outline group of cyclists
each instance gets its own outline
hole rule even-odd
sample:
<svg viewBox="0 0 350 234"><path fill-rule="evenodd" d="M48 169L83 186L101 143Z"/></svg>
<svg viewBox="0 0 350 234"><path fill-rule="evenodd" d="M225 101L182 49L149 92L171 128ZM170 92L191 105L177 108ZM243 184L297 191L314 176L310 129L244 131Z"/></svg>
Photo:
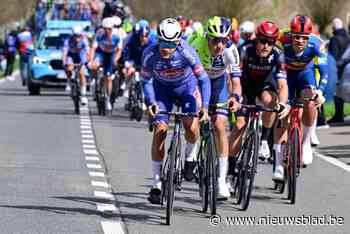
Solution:
<svg viewBox="0 0 350 234"><path fill-rule="evenodd" d="M65 91L70 92L70 82L75 63L80 65L81 104L87 104L86 92L87 88L85 73L88 68L94 78L102 66L107 91L106 106L108 110L112 109L111 99L113 80L118 66L123 68L117 70L127 80L132 78L136 72L140 72L143 83L144 97L148 113L153 120L152 163L153 182L148 199L152 204L161 204L161 191L162 187L161 170L165 153L165 141L169 124L169 116L162 113L170 112L175 104L180 106L183 113L199 113L198 117L188 116L183 118L186 142L185 151L184 178L188 181L193 181L198 148L199 126L201 122L212 121L217 143L218 159L218 196L228 198L232 189L226 178L234 174L243 134L247 121L247 111L241 108L241 104L254 104L258 102L265 107L274 108L277 112L264 112L262 116L262 130L260 148L260 154L267 158L271 155L268 139L273 135L273 150L275 154L273 180L280 181L284 179L283 159L287 140L288 120L290 110L289 99L300 98L305 100L301 119L303 128L302 145L302 165L306 166L312 163L311 136L315 130L315 124L317 117L317 108L325 102L323 93L327 83L327 55L325 43L314 34L313 23L307 15L297 15L292 19L288 30L281 30L275 22L263 20L256 28L253 22L246 22L236 29L236 23L225 17L215 16L209 18L204 26L199 22L190 22L181 17L163 19L157 27L145 20L138 21L128 33L125 28L122 19L116 10L115 14L104 17L97 29L91 46L81 26L74 26L73 36L65 41L63 51L63 59L68 79ZM229 117L232 112L236 117L232 130L228 132ZM282 127L275 127L278 121L283 122Z"/></svg>
<svg viewBox="0 0 350 234"><path fill-rule="evenodd" d="M323 94L327 81L327 57L325 45L321 39L313 34L313 25L309 16L297 15L292 19L289 31L282 34L276 23L264 20L254 30L256 36L249 39L237 49L236 45L230 39L231 23L227 18L216 16L209 18L205 26L205 32L188 43L183 38L183 30L178 20L169 18L162 21L158 27L158 41L143 52L141 75L144 80L145 98L149 113L154 119L154 132L152 146L152 162L153 184L148 199L151 203L161 204L161 169L165 151L165 140L170 118L162 113L170 112L176 102L180 105L184 113L200 113L198 117L184 117L183 121L186 142L185 153L184 178L189 181L193 180L199 133L199 122L204 121L213 121L219 154L218 195L225 198L230 197L230 185L225 178L231 173L235 173L234 169L240 149L242 134L246 124L247 113L239 107L241 103L253 104L258 100L263 106L276 109L277 113L264 112L262 118L261 153L269 154L268 137L274 132L273 149L275 153L275 164L272 178L276 181L284 180L283 158L287 140L288 118L290 107L288 100L295 98L300 98L305 100L302 116L303 135L302 140L302 165L306 166L312 163L311 135L314 130L318 107L325 101ZM236 112L237 119L229 137L227 130L229 112ZM277 119L284 122L281 128L276 128ZM319 82L315 77L319 73Z"/></svg>

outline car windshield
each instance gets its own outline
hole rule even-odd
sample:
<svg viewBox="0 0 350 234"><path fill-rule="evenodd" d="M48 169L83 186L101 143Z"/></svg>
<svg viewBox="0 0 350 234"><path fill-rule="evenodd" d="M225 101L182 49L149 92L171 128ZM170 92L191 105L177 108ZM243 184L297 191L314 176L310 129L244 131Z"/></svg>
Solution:
<svg viewBox="0 0 350 234"><path fill-rule="evenodd" d="M60 49L63 47L65 39L67 39L69 36L69 34L61 34L57 36L47 36L42 39L40 45L39 49Z"/></svg>

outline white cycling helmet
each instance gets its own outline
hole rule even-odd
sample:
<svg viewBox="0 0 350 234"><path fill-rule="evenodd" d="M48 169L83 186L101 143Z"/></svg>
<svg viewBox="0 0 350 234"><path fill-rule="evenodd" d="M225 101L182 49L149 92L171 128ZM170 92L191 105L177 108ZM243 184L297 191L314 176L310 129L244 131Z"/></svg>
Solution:
<svg viewBox="0 0 350 234"><path fill-rule="evenodd" d="M83 34L83 30L82 26L78 25L76 25L72 28L74 29L72 30L74 35L79 35L79 36Z"/></svg>
<svg viewBox="0 0 350 234"><path fill-rule="evenodd" d="M112 18L111 16L114 26L117 27L121 26L122 22L121 18L117 16L113 16Z"/></svg>
<svg viewBox="0 0 350 234"><path fill-rule="evenodd" d="M182 32L181 27L178 21L174 19L170 18L166 18L168 19L165 19L159 24L158 29L158 38L165 41L173 41L171 42L179 41L182 35Z"/></svg>
<svg viewBox="0 0 350 234"><path fill-rule="evenodd" d="M251 21L244 21L239 27L239 32L242 33L254 33L255 31L255 24Z"/></svg>
<svg viewBox="0 0 350 234"><path fill-rule="evenodd" d="M108 28L112 29L114 25L114 22L112 18L108 17L104 19L103 19L102 23L102 27L104 28Z"/></svg>

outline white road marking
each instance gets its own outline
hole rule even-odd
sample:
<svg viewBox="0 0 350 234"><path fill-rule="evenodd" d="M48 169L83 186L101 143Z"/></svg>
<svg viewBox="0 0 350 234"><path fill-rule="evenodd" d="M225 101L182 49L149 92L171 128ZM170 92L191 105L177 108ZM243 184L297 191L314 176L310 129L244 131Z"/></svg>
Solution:
<svg viewBox="0 0 350 234"><path fill-rule="evenodd" d="M94 196L100 198L111 200L115 200L115 197L110 193L102 191L94 191Z"/></svg>
<svg viewBox="0 0 350 234"><path fill-rule="evenodd" d="M98 187L109 188L110 187L108 183L103 181L91 181L91 185L94 186Z"/></svg>
<svg viewBox="0 0 350 234"><path fill-rule="evenodd" d="M90 120L90 116L88 115L80 115L80 119L83 120Z"/></svg>
<svg viewBox="0 0 350 234"><path fill-rule="evenodd" d="M83 138L91 138L89 139L94 138L93 135L87 134L88 135L83 134L82 137Z"/></svg>
<svg viewBox="0 0 350 234"><path fill-rule="evenodd" d="M314 151L315 155L320 158L338 167L339 167L348 172L350 172L350 166L332 157L326 156L318 152Z"/></svg>
<svg viewBox="0 0 350 234"><path fill-rule="evenodd" d="M84 134L92 134L93 133L92 130L81 130L81 133Z"/></svg>
<svg viewBox="0 0 350 234"><path fill-rule="evenodd" d="M86 149L96 149L96 146L93 144L87 145L89 144L83 144L83 148Z"/></svg>
<svg viewBox="0 0 350 234"><path fill-rule="evenodd" d="M84 154L91 155L98 155L98 154L97 150L91 149L83 149L84 153Z"/></svg>
<svg viewBox="0 0 350 234"><path fill-rule="evenodd" d="M104 234L124 234L124 232L121 223L117 221L101 221L101 223Z"/></svg>
<svg viewBox="0 0 350 234"><path fill-rule="evenodd" d="M89 125L81 125L81 129L91 129L91 126Z"/></svg>
<svg viewBox="0 0 350 234"><path fill-rule="evenodd" d="M103 212L107 211L112 212L117 210L116 206L112 204L98 203L96 204L97 208L98 211Z"/></svg>
<svg viewBox="0 0 350 234"><path fill-rule="evenodd" d="M86 139L82 139L82 143L85 144L93 144L96 142L94 140Z"/></svg>
<svg viewBox="0 0 350 234"><path fill-rule="evenodd" d="M99 164L87 164L87 167L91 169L100 169L103 167Z"/></svg>
<svg viewBox="0 0 350 234"><path fill-rule="evenodd" d="M92 177L105 177L105 174L102 172L95 172L91 171L90 173L89 171L89 175Z"/></svg>
<svg viewBox="0 0 350 234"><path fill-rule="evenodd" d="M99 161L99 158L97 157L90 157L89 156L85 157L85 160L88 161Z"/></svg>

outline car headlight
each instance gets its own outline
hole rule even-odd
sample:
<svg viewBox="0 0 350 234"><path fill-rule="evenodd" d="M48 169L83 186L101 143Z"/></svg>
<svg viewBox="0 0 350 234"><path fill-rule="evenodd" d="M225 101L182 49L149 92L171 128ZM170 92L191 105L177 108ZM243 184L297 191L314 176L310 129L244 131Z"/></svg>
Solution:
<svg viewBox="0 0 350 234"><path fill-rule="evenodd" d="M34 56L33 59L33 63L38 64L42 64L46 62L46 60L37 56Z"/></svg>

